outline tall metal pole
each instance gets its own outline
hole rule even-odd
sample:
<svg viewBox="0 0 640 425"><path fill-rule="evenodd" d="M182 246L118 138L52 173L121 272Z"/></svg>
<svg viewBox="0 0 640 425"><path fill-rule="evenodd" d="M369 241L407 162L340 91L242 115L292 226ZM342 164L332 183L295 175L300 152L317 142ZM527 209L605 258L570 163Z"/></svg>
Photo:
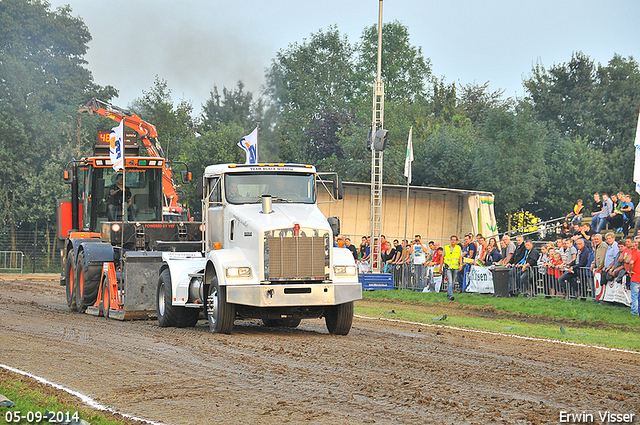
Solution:
<svg viewBox="0 0 640 425"><path fill-rule="evenodd" d="M371 140L372 159L371 168L371 231L372 243L370 261L372 273L379 273L381 264L381 242L380 238L381 234L382 210L382 181L383 159L383 152L374 149L374 143L376 131L383 128L384 114L384 85L381 76L382 40L382 20L383 0L379 0L378 36L377 76L373 84L373 108ZM377 253L377 261L374 261L374 253Z"/></svg>

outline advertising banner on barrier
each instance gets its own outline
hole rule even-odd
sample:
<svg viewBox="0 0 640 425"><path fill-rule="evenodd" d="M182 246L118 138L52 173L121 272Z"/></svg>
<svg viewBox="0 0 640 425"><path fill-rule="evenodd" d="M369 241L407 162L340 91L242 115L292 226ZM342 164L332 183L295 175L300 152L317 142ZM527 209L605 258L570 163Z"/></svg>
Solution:
<svg viewBox="0 0 640 425"><path fill-rule="evenodd" d="M631 295L630 290L626 288L626 280L629 276L625 276L621 282L614 281L608 282L602 279L602 275L600 271L595 271L593 276L596 295L597 299L602 301L619 303L631 307Z"/></svg>
<svg viewBox="0 0 640 425"><path fill-rule="evenodd" d="M468 292L483 293L494 293L493 276L491 272L488 268L475 265L471 265L467 278L468 279L466 291Z"/></svg>

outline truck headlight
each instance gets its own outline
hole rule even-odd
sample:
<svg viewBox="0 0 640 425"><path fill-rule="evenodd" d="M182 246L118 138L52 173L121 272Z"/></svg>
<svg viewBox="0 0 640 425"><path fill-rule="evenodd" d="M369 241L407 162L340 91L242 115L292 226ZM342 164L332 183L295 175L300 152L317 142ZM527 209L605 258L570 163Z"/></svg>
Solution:
<svg viewBox="0 0 640 425"><path fill-rule="evenodd" d="M244 278L251 277L251 268L249 267L227 267L226 270L226 276L232 278L236 277L240 277Z"/></svg>
<svg viewBox="0 0 640 425"><path fill-rule="evenodd" d="M334 271L336 275L342 275L355 276L356 274L356 267L354 266L334 266Z"/></svg>

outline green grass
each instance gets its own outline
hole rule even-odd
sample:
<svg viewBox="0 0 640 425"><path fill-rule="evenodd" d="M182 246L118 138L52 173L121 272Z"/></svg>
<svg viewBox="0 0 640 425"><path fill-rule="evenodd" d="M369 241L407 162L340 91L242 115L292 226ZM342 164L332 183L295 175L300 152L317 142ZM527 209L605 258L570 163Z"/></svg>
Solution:
<svg viewBox="0 0 640 425"><path fill-rule="evenodd" d="M370 291L363 293L363 300L356 304L356 313L367 316L382 317L425 323L440 324L503 333L567 341L579 343L640 351L640 318L630 315L628 307L614 305L598 304L588 301L535 298L494 298L489 295L473 294L456 294L455 302L449 302L444 293L424 293L408 291ZM448 318L444 321L431 320L446 313ZM560 331L561 325L567 334Z"/></svg>
<svg viewBox="0 0 640 425"><path fill-rule="evenodd" d="M44 418L45 411L54 412L69 412L70 417L77 411L79 419L83 419L93 425L117 425L135 423L128 420L113 420L113 415L96 410L87 407L74 397L57 391L33 380L14 373L0 369L0 393L15 403L12 408L0 407L0 423L7 423L7 412L11 411L14 415L17 411L22 415L27 415L27 412L41 412ZM44 420L37 422L37 415L31 423L49 423ZM11 423L29 424L26 419Z"/></svg>

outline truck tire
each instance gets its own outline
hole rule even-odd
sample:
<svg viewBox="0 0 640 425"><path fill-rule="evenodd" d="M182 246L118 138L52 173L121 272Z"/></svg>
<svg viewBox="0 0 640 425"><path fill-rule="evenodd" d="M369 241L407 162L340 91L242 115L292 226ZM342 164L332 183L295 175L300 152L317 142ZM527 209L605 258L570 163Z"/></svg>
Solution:
<svg viewBox="0 0 640 425"><path fill-rule="evenodd" d="M207 319L209 324L210 330L215 333L221 333L230 334L233 328L235 317L235 305L227 303L226 296L226 287L219 285L217 277L214 275L209 284L209 289L206 304Z"/></svg>
<svg viewBox="0 0 640 425"><path fill-rule="evenodd" d="M181 328L195 326L199 318L200 309L183 307L184 306L174 306L172 303L172 289L170 271L166 268L160 275L157 292L157 306L156 304L159 325L162 327L171 327L173 326Z"/></svg>
<svg viewBox="0 0 640 425"><path fill-rule="evenodd" d="M172 304L172 292L171 279L169 270L165 269L161 274L158 282L157 295L157 303L156 303L158 322L160 327L171 327L176 326L177 322L175 308Z"/></svg>
<svg viewBox="0 0 640 425"><path fill-rule="evenodd" d="M341 335L347 335L351 329L354 311L354 302L349 302L342 304L330 308L325 311L325 319L327 328L330 334Z"/></svg>
<svg viewBox="0 0 640 425"><path fill-rule="evenodd" d="M67 260L65 266L65 288L67 303L70 311L77 311L77 306L75 297L74 286L75 286L74 275L75 266L73 258L72 251L67 253Z"/></svg>
<svg viewBox="0 0 640 425"><path fill-rule="evenodd" d="M264 326L269 327L284 327L295 328L301 323L301 319L295 319L291 318L289 319L262 319Z"/></svg>
<svg viewBox="0 0 640 425"><path fill-rule="evenodd" d="M75 271L75 296L78 312L84 312L88 306L95 304L97 297L100 283L99 279L86 280L84 276L88 274L88 264L85 260L84 252L79 250Z"/></svg>

